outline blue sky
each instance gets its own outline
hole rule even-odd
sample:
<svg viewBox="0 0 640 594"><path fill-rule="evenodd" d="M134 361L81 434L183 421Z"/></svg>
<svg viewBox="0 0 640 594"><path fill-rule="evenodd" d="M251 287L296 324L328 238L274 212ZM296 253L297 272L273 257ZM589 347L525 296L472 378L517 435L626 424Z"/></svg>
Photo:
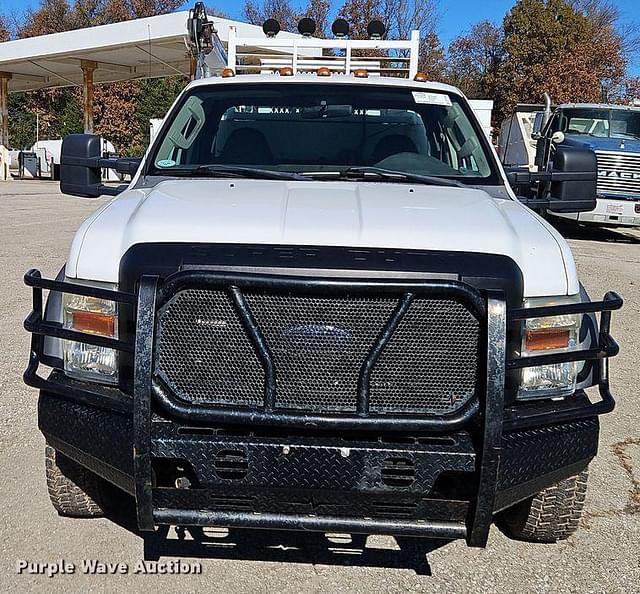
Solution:
<svg viewBox="0 0 640 594"><path fill-rule="evenodd" d="M439 17L438 32L444 45L448 44L453 38L466 31L475 23L483 19L489 19L495 22L501 21L504 15L514 4L516 0L436 0L439 7ZM619 8L626 23L632 23L640 26L640 0L613 0ZM208 0L207 5L216 6L232 18L240 19L242 15L243 0ZM24 11L28 7L34 7L40 3L36 0L0 0L0 12L8 13ZM632 69L635 74L640 74L640 56L636 56ZM185 7L191 6L194 1L187 1ZM302 4L305 2L301 1L294 4ZM334 5L340 5L338 0Z"/></svg>

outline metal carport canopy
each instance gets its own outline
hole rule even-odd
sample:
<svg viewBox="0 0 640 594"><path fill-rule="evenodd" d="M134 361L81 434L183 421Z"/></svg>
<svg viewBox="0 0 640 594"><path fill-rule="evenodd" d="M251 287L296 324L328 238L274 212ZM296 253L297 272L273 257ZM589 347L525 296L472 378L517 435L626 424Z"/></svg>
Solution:
<svg viewBox="0 0 640 594"><path fill-rule="evenodd" d="M80 86L83 82L81 64L82 60L96 63L94 83L114 82L138 78L161 77L181 74L190 76L190 61L186 45L188 10L163 15L0 43L0 72L11 74L9 81L9 92L14 92L76 85ZM260 26L210 16L222 42L226 45L231 27L235 27L239 37L266 38ZM223 68L226 64L210 63L210 69ZM280 37L300 37L291 33L281 32Z"/></svg>
<svg viewBox="0 0 640 594"><path fill-rule="evenodd" d="M92 100L94 84L177 75L191 76L193 65L186 45L188 10L156 16L0 43L0 145L8 143L8 124L7 97L8 93L58 87L81 86L84 92L85 131L90 132L93 128ZM230 29L234 27L239 37L266 38L261 27L217 17L210 17L223 44L227 43ZM206 59L212 72L224 67L213 51ZM301 37L296 34L281 32L282 37Z"/></svg>

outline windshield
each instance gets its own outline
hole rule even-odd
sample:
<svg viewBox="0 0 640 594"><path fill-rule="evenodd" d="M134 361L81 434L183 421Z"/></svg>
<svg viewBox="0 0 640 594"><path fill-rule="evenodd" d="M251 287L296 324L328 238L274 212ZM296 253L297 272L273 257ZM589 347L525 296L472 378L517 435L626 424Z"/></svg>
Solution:
<svg viewBox="0 0 640 594"><path fill-rule="evenodd" d="M640 111L613 109L587 109L582 108L578 109L565 109L558 115L556 128L570 134L582 134L596 137L628 139L640 139Z"/></svg>
<svg viewBox="0 0 640 594"><path fill-rule="evenodd" d="M269 171L285 172L320 178L368 167L367 175L374 169L424 176L447 178L471 184L498 184L498 179L487 142L477 124L470 119L467 106L454 95L366 85L288 84L265 83L255 85L221 84L195 88L185 95L165 126L152 154L148 173L152 175L191 175L232 172L238 174L253 167L253 174Z"/></svg>

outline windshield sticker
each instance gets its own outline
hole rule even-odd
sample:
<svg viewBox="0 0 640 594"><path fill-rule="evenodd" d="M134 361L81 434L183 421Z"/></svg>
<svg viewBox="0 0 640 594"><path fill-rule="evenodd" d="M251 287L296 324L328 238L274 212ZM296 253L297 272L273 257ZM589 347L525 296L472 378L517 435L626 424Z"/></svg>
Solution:
<svg viewBox="0 0 640 594"><path fill-rule="evenodd" d="M171 159L165 159L157 161L156 165L159 167L163 168L167 168L172 167L176 165L175 161Z"/></svg>
<svg viewBox="0 0 640 594"><path fill-rule="evenodd" d="M418 91L413 91L412 94L416 103L422 104L426 104L439 105L448 107L452 106L452 102L448 95L439 93L422 92Z"/></svg>

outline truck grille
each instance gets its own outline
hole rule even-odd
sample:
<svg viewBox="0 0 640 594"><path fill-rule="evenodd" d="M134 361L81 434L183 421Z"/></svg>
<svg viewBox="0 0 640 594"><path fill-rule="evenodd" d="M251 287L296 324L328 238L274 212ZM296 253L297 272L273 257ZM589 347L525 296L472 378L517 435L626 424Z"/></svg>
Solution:
<svg viewBox="0 0 640 594"><path fill-rule="evenodd" d="M627 196L637 198L640 194L640 155L625 153L601 152L596 152L598 164L598 180L597 189L599 194L608 195L620 195L622 198Z"/></svg>
<svg viewBox="0 0 640 594"><path fill-rule="evenodd" d="M275 408L280 409L354 413L356 409L359 378L363 364L398 304L397 296L299 295L244 292L246 302L270 352L276 375ZM457 410L475 396L479 358L480 323L465 305L453 299L437 299L416 297L374 365L369 382L370 413L445 414ZM191 404L260 407L264 396L265 372L228 294L224 290L186 289L175 294L158 312L155 357L155 374L175 396Z"/></svg>

